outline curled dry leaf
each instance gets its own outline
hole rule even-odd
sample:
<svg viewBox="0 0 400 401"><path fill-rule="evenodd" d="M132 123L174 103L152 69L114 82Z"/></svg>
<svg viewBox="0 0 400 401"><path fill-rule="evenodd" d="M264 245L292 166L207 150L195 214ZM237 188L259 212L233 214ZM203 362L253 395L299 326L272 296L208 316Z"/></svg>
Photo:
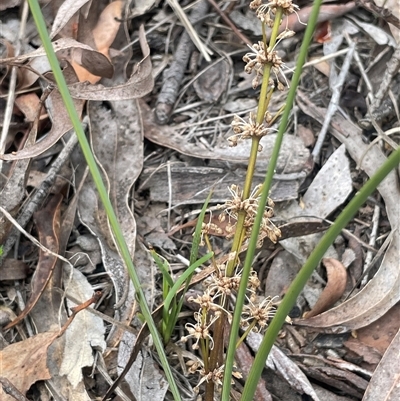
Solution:
<svg viewBox="0 0 400 401"><path fill-rule="evenodd" d="M327 284L325 288L321 294L318 300L314 306L311 311L307 312L304 317L306 318L314 316L325 311L331 307L334 303L340 299L343 294L345 290L347 279L347 273L346 269L341 262L335 259L331 258L324 258L322 261L326 269L327 273Z"/></svg>
<svg viewBox="0 0 400 401"><path fill-rule="evenodd" d="M56 54L62 58L66 58L70 49L74 48L78 48L85 49L89 51L96 51L91 47L79 42L71 38L61 38L51 43ZM32 52L21 55L17 57L11 57L0 59L0 64L8 64L11 62L15 64L19 64L31 59L39 57L47 56L46 52L42 46Z"/></svg>
<svg viewBox="0 0 400 401"><path fill-rule="evenodd" d="M36 143L33 145L11 154L0 155L0 158L4 160L14 160L25 159L35 157L41 154L52 146L67 132L72 128L72 125L60 94L58 90L54 89L46 101L46 105L52 121L52 127L49 133L41 141ZM78 115L82 114L84 103L82 100L75 100L74 102Z"/></svg>
<svg viewBox="0 0 400 401"><path fill-rule="evenodd" d="M92 85L86 82L82 82L75 84L69 86L71 96L77 99L96 100L126 100L143 97L153 89L154 84L154 80L152 76L152 66L150 58L150 49L146 41L143 25L139 30L139 36L141 48L144 57L134 68L130 78L126 83L112 87L106 87L102 85Z"/></svg>

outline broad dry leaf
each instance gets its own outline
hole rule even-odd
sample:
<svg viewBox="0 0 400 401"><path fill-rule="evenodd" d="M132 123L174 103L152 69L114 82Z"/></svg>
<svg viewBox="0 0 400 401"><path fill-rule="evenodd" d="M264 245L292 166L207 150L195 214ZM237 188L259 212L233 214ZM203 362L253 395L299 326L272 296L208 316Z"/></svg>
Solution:
<svg viewBox="0 0 400 401"><path fill-rule="evenodd" d="M104 219L104 211L99 209L99 200L93 183L83 186L79 200L79 214L80 220L98 240L101 250L103 264L113 283L115 290L115 300L119 307L115 311L115 318L124 321L131 321L134 315L135 293L134 289L126 268L117 252L113 248L113 244L109 244L103 233L103 228L107 228L107 220ZM107 341L108 345L113 347L118 344L120 338L115 339L114 337L118 331L114 325L109 334ZM133 252L134 247L128 243L128 245Z"/></svg>
<svg viewBox="0 0 400 401"><path fill-rule="evenodd" d="M106 347L105 338L105 328L102 319L86 310L82 310L77 314L65 333L65 346L63 358L60 369L60 375L66 375L74 388L82 381L82 368L93 365L94 360L93 351L95 349L103 353ZM63 269L66 292L71 296L80 302L84 302L93 295L93 290L87 279L82 273L66 264L64 264ZM70 308L77 305L68 300L67 303Z"/></svg>
<svg viewBox="0 0 400 401"><path fill-rule="evenodd" d="M48 348L57 336L58 332L44 332L20 342L12 344L0 351L0 358L1 376L6 377L19 391L25 395L31 385L37 381L50 379L51 376L47 366L47 354ZM14 397L5 394L0 385L0 399L3 401L15 401Z"/></svg>
<svg viewBox="0 0 400 401"><path fill-rule="evenodd" d="M299 322L298 324L321 328L326 331L343 332L357 329L368 325L381 317L394 305L400 300L400 273L399 266L400 242L398 210L398 200L400 196L400 191L398 185L398 178L396 172L392 171L378 187L380 193L385 203L387 215L393 232L393 239L390 244L379 269L375 275L359 293L342 304L318 316ZM347 150L357 164L371 177L386 160L386 157L381 150L379 145L369 146L362 141L361 129L339 115L335 115L332 120L331 133L344 144ZM315 118L322 124L327 110L312 104L300 91L298 103L303 112Z"/></svg>
<svg viewBox="0 0 400 401"><path fill-rule="evenodd" d="M101 168L108 186L111 201L120 224L132 258L135 252L136 224L132 211L128 203L131 189L141 172L143 160L143 138L140 115L135 102L123 100L110 103L111 108L105 108L103 103L97 102L89 102L88 111L91 121L90 130L93 153ZM97 238L101 247L104 266L113 281L116 291L116 302L124 303L119 311L121 319L126 320L131 319L133 311L134 291L125 267L122 262L117 252L104 210L100 203L92 180L87 180L84 185L79 203L79 210L81 220Z"/></svg>

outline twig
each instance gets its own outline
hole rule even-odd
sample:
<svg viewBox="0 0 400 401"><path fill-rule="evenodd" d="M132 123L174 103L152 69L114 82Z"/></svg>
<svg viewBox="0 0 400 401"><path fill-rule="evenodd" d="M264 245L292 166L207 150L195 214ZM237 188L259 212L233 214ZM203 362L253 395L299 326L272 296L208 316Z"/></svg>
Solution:
<svg viewBox="0 0 400 401"><path fill-rule="evenodd" d="M377 6L373 1L369 0L356 0L356 2L357 6L361 6L367 10L378 15L379 17L383 19L387 22L393 25L397 28L400 29L400 21L389 9L382 7Z"/></svg>
<svg viewBox="0 0 400 401"><path fill-rule="evenodd" d="M373 93L374 91L371 83L362 63L361 59L356 49L354 52L354 58L360 70L360 73L368 90L368 97L372 102L373 98ZM349 32L344 32L344 35L349 46L352 42L348 33Z"/></svg>
<svg viewBox="0 0 400 401"><path fill-rule="evenodd" d="M11 120L15 97L15 93L17 78L17 67L13 66L11 71L11 75L9 85L6 108L4 114L3 126L0 139L0 154L4 154L5 150L6 142L7 137ZM15 52L15 56L19 56L21 49L21 42L25 35L26 22L28 17L29 10L29 6L27 2L24 2L22 11L20 27L18 34L18 40L16 46ZM0 158L0 173L2 170L3 162Z"/></svg>
<svg viewBox="0 0 400 401"><path fill-rule="evenodd" d="M206 61L211 61L210 55L214 53L210 50L203 44L198 35L192 24L192 21L190 21L183 10L179 4L178 0L167 0L168 4L174 11L184 26L193 43L202 54ZM202 0L199 4L199 7L202 3L206 3Z"/></svg>
<svg viewBox="0 0 400 401"><path fill-rule="evenodd" d="M373 112L381 105L382 101L389 90L394 76L396 75L400 68L400 42L396 47L395 51L390 60L387 64L387 68L379 89L375 96L375 100L373 102L371 106L372 112Z"/></svg>
<svg viewBox="0 0 400 401"><path fill-rule="evenodd" d="M346 56L342 66L341 72L337 78L337 82L333 83L332 90L332 97L324 121L324 123L319 134L317 141L312 153L313 159L316 162L319 157L320 152L332 118L336 111L337 110L340 98L341 90L348 72L355 49L355 44L354 42L349 46L349 50Z"/></svg>
<svg viewBox="0 0 400 401"><path fill-rule="evenodd" d="M4 392L9 395L17 401L29 401L6 377L0 377L0 383L2 387Z"/></svg>
<svg viewBox="0 0 400 401"><path fill-rule="evenodd" d="M380 213L380 208L378 204L376 204L374 208L374 211L372 219L372 228L370 236L369 245L373 247L375 247L379 223ZM363 267L363 278L361 282L362 287L363 286L367 283L368 279L367 269L371 262L373 258L372 252L368 251L365 260Z"/></svg>
<svg viewBox="0 0 400 401"><path fill-rule="evenodd" d="M188 32L185 31L180 38L175 54L174 59L169 69L165 71L163 86L158 98L155 113L156 119L161 124L166 124L168 121L172 111L173 107L178 96L178 91L184 75L185 70L192 52L194 48L194 44ZM202 0L191 12L190 20L195 24L198 21L206 14L209 7L207 0Z"/></svg>

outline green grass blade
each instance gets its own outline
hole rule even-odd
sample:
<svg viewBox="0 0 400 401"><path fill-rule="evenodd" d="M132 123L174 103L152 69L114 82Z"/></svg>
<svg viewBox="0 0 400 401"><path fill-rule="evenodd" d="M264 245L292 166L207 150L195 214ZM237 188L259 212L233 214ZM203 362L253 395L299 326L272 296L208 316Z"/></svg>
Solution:
<svg viewBox="0 0 400 401"><path fill-rule="evenodd" d="M166 282L168 287L171 288L174 284L173 280L170 274L168 261L162 258L152 249L150 252L154 260L157 265L163 276L163 281L165 281Z"/></svg>
<svg viewBox="0 0 400 401"><path fill-rule="evenodd" d="M178 279L174 284L164 302L164 309L169 310L172 301L177 292L182 285L189 280L192 276L196 268L197 268L209 260L213 256L214 252L209 252L186 269L186 270ZM182 296L183 297L184 293Z"/></svg>
<svg viewBox="0 0 400 401"><path fill-rule="evenodd" d="M37 0L28 0L29 4L35 23L54 75L57 85L79 141L82 151L87 162L93 179L106 212L118 247L122 258L127 268L139 300L141 311L148 325L151 334L172 393L176 401L180 401L181 398L165 353L162 341L153 320L142 289L141 284L130 256L130 254L114 211L110 201L99 170L92 153L73 102L50 40L41 10Z"/></svg>
<svg viewBox="0 0 400 401"><path fill-rule="evenodd" d="M200 214L197 222L192 244L190 256L190 265L192 265L197 259L198 255L198 251L201 240L201 236L202 226L207 209L208 205L212 195L212 190L204 202L204 203Z"/></svg>

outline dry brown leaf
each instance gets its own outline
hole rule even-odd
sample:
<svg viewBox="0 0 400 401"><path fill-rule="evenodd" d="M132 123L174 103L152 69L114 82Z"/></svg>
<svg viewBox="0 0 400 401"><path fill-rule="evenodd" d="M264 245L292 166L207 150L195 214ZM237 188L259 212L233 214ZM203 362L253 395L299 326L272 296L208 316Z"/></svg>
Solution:
<svg viewBox="0 0 400 401"><path fill-rule="evenodd" d="M72 125L59 91L54 89L46 101L46 106L52 121L52 127L50 131L44 139L38 142L33 145L11 154L0 155L0 158L4 160L17 160L35 157L41 154L52 146L67 132L72 128ZM79 117L82 113L84 101L80 100L75 100L74 103Z"/></svg>
<svg viewBox="0 0 400 401"><path fill-rule="evenodd" d="M346 269L341 262L335 259L331 258L324 258L322 261L326 269L327 273L327 284L316 303L313 307L311 311L307 312L304 317L307 318L317 315L325 311L331 307L334 303L340 299L343 294L345 290L347 279L347 273Z"/></svg>
<svg viewBox="0 0 400 401"><path fill-rule="evenodd" d="M22 113L24 114L26 122L34 122L37 117L38 117L39 107L41 107L40 100L37 94L33 92L24 94L18 95L15 100L15 104ZM43 110L40 110L40 114L43 115Z"/></svg>
<svg viewBox="0 0 400 401"><path fill-rule="evenodd" d="M121 22L124 3L123 1L114 1L107 6L101 13L97 24L92 32L94 42L99 53L100 53L109 59L109 49L115 38L119 29ZM94 75L87 70L97 63L97 61L90 57L88 59L89 54L86 53L86 60L83 56L73 58L71 63L77 75L80 82L89 82L93 84L97 83L103 76L108 76L110 72L107 68L108 75Z"/></svg>
<svg viewBox="0 0 400 401"><path fill-rule="evenodd" d="M146 41L143 25L139 30L139 36L141 48L144 58L134 68L130 78L126 83L114 86L115 87L106 87L102 85L92 85L86 82L82 82L75 84L69 86L71 96L77 99L96 100L126 100L140 98L144 96L152 90L154 85L154 80L152 76L152 66L150 58L150 49Z"/></svg>
<svg viewBox="0 0 400 401"><path fill-rule="evenodd" d="M58 332L45 332L29 338L23 341L9 345L0 352L0 357L1 375L7 378L19 391L25 395L28 390L35 381L50 379L51 376L47 366L47 354L48 348L58 335ZM0 399L3 401L15 401L14 398L4 393L0 385Z"/></svg>
<svg viewBox="0 0 400 401"><path fill-rule="evenodd" d="M56 254L59 250L58 237L60 225L60 206L63 198L61 194L53 197L45 208L40 211L35 213L34 218L39 235L40 243ZM25 309L21 312L19 316L6 326L5 329L9 329L22 321L29 313L35 305L43 292L53 273L57 261L56 257L40 249L38 265L32 280L32 289L30 297L26 305Z"/></svg>

